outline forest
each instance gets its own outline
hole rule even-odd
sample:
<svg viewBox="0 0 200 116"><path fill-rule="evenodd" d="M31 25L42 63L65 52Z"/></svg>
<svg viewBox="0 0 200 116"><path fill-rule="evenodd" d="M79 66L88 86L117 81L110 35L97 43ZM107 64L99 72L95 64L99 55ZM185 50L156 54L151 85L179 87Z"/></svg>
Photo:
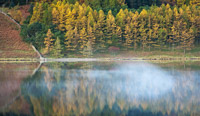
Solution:
<svg viewBox="0 0 200 116"><path fill-rule="evenodd" d="M198 0L165 0L161 1L151 0L126 0L82 0L78 1L74 0L43 0L32 3L29 11L31 14L23 23L21 31L21 35L24 41L31 43L46 56L55 57L62 57L71 54L81 54L84 56L92 56L96 53L102 53L106 52L113 47L122 50L146 51L159 50L159 51L166 50L173 51L177 49L183 50L184 53L199 45L200 33L200 9Z"/></svg>

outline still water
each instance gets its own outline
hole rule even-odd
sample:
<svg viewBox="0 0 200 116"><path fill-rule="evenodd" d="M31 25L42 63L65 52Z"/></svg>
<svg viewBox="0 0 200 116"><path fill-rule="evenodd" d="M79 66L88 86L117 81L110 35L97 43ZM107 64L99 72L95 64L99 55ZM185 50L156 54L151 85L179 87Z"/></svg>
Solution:
<svg viewBox="0 0 200 116"><path fill-rule="evenodd" d="M200 116L200 62L189 62L167 63L128 62L85 62L61 63L52 62L40 65L37 63L25 63L21 64L11 63L6 64L0 63L0 115L11 116L25 115L32 116Z"/></svg>

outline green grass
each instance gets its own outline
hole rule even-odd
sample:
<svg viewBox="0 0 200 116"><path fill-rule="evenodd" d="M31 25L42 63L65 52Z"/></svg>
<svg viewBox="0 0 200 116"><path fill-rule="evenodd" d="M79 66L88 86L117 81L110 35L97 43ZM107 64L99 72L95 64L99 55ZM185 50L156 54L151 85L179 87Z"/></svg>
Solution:
<svg viewBox="0 0 200 116"><path fill-rule="evenodd" d="M0 7L0 10L6 13L6 15L9 11L9 8L5 7Z"/></svg>

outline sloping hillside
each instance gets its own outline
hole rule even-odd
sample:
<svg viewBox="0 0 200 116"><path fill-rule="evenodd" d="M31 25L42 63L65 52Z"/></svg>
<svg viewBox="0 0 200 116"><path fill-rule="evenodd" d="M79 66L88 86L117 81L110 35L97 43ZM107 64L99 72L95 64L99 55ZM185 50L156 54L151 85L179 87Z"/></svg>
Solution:
<svg viewBox="0 0 200 116"><path fill-rule="evenodd" d="M4 15L0 13L0 58L35 58L39 56L34 51L31 46L26 43L23 42L19 34L20 34L20 29L8 18Z"/></svg>

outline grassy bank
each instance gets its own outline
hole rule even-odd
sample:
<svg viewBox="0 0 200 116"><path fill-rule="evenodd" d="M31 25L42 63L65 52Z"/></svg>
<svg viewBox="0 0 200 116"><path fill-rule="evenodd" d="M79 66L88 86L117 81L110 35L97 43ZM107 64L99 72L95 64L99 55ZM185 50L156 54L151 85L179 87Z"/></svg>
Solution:
<svg viewBox="0 0 200 116"><path fill-rule="evenodd" d="M34 58L0 58L0 62L38 62L39 60L40 59Z"/></svg>

